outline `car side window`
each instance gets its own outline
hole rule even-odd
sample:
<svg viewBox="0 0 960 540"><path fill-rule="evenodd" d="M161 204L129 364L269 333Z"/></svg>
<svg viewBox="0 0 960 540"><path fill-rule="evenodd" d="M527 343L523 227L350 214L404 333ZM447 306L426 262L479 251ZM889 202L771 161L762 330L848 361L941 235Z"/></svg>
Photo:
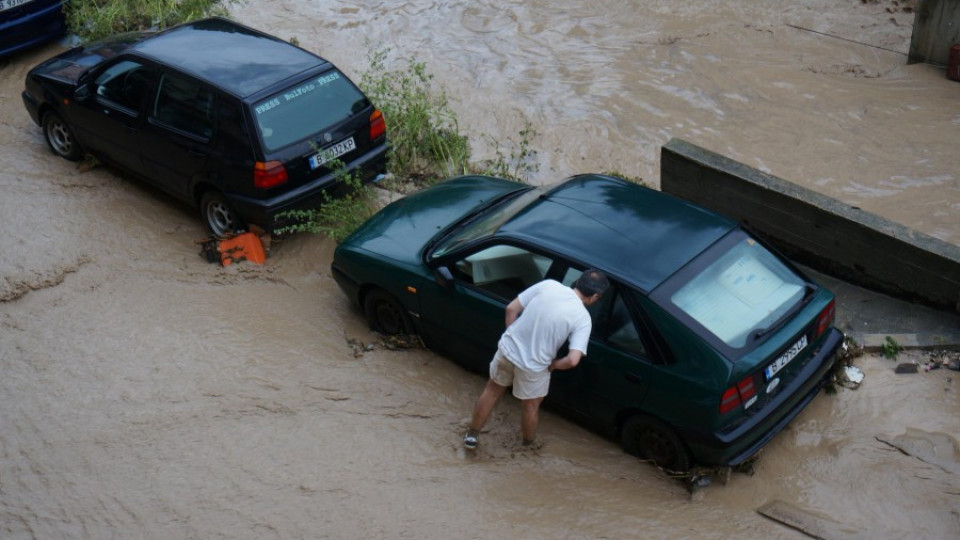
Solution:
<svg viewBox="0 0 960 540"><path fill-rule="evenodd" d="M209 139L213 136L215 102L214 93L209 89L196 82L181 76L167 73L162 76L158 92L150 114L151 120L155 123L201 139Z"/></svg>
<svg viewBox="0 0 960 540"><path fill-rule="evenodd" d="M123 60L111 66L97 76L94 82L98 102L121 109L132 115L138 114L144 99L151 86L152 78L152 71L149 67L137 62L129 60Z"/></svg>
<svg viewBox="0 0 960 540"><path fill-rule="evenodd" d="M592 338L603 341L626 351L642 357L648 357L647 351L630 310L615 284L611 285L598 301L588 308L593 320ZM583 272L574 268L568 268L562 279L563 284L571 286Z"/></svg>
<svg viewBox="0 0 960 540"><path fill-rule="evenodd" d="M525 289L544 279L553 262L551 258L518 247L507 245L496 245L483 249L456 261L452 266L451 271L456 278L488 292L507 301L511 300Z"/></svg>
<svg viewBox="0 0 960 540"><path fill-rule="evenodd" d="M647 352L630 312L621 294L614 294L611 299L612 300L608 316L603 329L604 336L607 342L623 349L641 356L647 356Z"/></svg>

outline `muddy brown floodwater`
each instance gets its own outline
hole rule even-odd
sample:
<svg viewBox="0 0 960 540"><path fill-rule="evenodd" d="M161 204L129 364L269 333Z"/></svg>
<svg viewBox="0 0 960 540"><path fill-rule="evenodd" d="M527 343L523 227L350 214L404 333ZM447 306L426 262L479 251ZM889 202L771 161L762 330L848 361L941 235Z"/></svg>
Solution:
<svg viewBox="0 0 960 540"><path fill-rule="evenodd" d="M55 44L17 57L0 67L0 239L0 539L539 538L805 538L803 534L757 514L759 507L777 500L829 521L826 537L957 538L960 534L959 374L945 370L895 376L892 361L869 355L856 360L867 376L861 388L821 396L765 449L752 476L737 473L690 498L681 484L621 452L615 444L546 411L537 452L517 446L518 405L508 398L497 408L477 457L467 458L459 448L459 436L484 380L425 350L384 350L328 274L334 243L319 237L292 237L274 249L266 265L209 266L193 242L205 235L194 212L102 167L84 172L50 154L18 100L28 68L63 48ZM932 65L904 65L914 16L892 0L726 0L342 1L276 0L233 4L233 17L324 54L352 74L363 72L368 47L388 47L399 66L408 57L424 61L451 98L479 159L492 154L482 135L515 139L527 120L537 129L538 183L588 171L618 171L657 184L659 146L677 136L950 242L960 244L960 151L960 87ZM376 346L358 354L351 342ZM923 359L914 351L899 361Z"/></svg>

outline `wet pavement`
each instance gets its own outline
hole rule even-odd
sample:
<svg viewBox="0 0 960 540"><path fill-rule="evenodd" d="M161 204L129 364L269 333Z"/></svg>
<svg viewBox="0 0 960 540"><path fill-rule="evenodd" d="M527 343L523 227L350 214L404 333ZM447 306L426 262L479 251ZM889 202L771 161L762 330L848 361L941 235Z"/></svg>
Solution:
<svg viewBox="0 0 960 540"><path fill-rule="evenodd" d="M868 349L876 351L881 348L889 336L905 348L960 350L960 315L893 298L806 268L817 280L836 294L836 326L857 343Z"/></svg>

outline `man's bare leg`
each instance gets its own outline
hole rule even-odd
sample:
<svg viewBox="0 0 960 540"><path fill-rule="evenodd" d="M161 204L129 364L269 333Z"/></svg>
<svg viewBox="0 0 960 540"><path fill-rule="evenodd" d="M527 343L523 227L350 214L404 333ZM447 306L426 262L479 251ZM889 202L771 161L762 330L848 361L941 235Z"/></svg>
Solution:
<svg viewBox="0 0 960 540"><path fill-rule="evenodd" d="M522 414L521 426L522 430L523 444L528 445L533 444L535 440L539 421L539 409L544 397L532 399L521 400Z"/></svg>
<svg viewBox="0 0 960 540"><path fill-rule="evenodd" d="M488 379L487 384L480 396L476 401L472 418L469 428L476 436L487 421L494 407L505 392L506 388Z"/></svg>

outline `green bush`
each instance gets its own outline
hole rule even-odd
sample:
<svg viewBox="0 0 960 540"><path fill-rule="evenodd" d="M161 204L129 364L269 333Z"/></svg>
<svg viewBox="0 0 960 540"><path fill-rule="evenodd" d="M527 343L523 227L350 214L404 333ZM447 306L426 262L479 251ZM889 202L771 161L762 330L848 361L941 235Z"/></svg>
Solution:
<svg viewBox="0 0 960 540"><path fill-rule="evenodd" d="M74 0L65 4L65 12L69 32L77 35L82 42L93 41L119 33L138 30L155 29L162 29L185 22L215 15L227 16L226 4L236 0Z"/></svg>
<svg viewBox="0 0 960 540"><path fill-rule="evenodd" d="M897 341L897 340L890 336L886 336L884 342L881 346L881 353L884 358L891 359L896 359L896 358L902 350L901 345Z"/></svg>
<svg viewBox="0 0 960 540"><path fill-rule="evenodd" d="M331 168L335 170L335 177L337 181L345 183L351 191L342 197L333 197L324 192L321 207L316 209L294 210L281 213L277 217L282 220L289 220L291 224L275 230L280 235L302 232L326 235L339 243L376 212L377 208L375 198L370 188L362 183L359 177L347 171L345 165L337 159L330 163Z"/></svg>
<svg viewBox="0 0 960 540"><path fill-rule="evenodd" d="M382 112L386 120L390 144L389 157L389 172L398 179L412 179L428 185L453 176L464 174L470 171L470 149L468 139L460 133L458 120L451 108L445 90L436 91L431 87L433 76L427 72L425 63L411 60L403 70L389 70L385 67L389 50L376 50L368 55L369 67L361 76L360 87Z"/></svg>

